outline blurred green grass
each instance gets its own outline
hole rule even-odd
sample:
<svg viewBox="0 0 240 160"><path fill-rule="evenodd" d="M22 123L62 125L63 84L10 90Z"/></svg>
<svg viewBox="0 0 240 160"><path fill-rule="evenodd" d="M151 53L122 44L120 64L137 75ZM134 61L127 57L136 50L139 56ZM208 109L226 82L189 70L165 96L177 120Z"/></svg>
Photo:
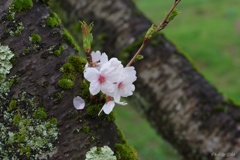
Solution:
<svg viewBox="0 0 240 160"><path fill-rule="evenodd" d="M226 98L230 98L236 102L240 103L240 61L240 1L236 0L232 0L230 4L228 0L200 0L196 1L188 0L182 0L177 8L180 10L181 14L174 19L174 21L169 24L163 32L167 38L175 44L179 49L182 52L192 59L197 68L211 84L213 84ZM144 12L147 17L157 24L162 20L165 14L172 5L173 1L169 0L162 1L158 0L135 0L136 3L140 10Z"/></svg>
<svg viewBox="0 0 240 160"><path fill-rule="evenodd" d="M199 72L224 95L226 99L232 99L235 103L240 103L240 21L240 0L231 0L231 2L227 0L199 0L195 1L191 0L182 0L177 8L180 10L181 14L175 18L163 32L166 37L177 46L180 51L189 57L194 63ZM173 149L157 135L144 118L139 115L134 109L123 107L116 107L116 111L118 115L117 122L124 133L129 143L136 148L142 160L175 160L180 159ZM160 23L171 6L174 0L135 0L137 7L150 19L156 24Z"/></svg>

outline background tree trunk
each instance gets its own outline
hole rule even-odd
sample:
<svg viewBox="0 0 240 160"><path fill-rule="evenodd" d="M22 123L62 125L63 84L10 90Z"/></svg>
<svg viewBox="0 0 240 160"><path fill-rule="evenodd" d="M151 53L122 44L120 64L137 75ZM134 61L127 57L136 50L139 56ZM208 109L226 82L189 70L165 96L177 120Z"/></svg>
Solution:
<svg viewBox="0 0 240 160"><path fill-rule="evenodd" d="M67 160L85 159L86 152L90 150L93 146L97 146L101 147L107 145L115 151L114 147L116 143L126 144L120 132L114 122L114 115L107 116L103 114L99 117L88 112L87 109L78 112L73 106L73 98L78 95L82 95L82 91L79 87L83 79L82 75L77 74L74 87L69 90L64 90L58 86L58 81L63 74L60 69L70 55L77 55L77 53L73 47L63 37L63 29L61 26L51 27L46 26L47 17L50 15L50 11L46 5L35 1L33 6L29 11L16 13L14 20L8 20L9 8L12 2L11 0L4 0L0 2L0 41L2 45L8 45L15 55L15 60L9 76L7 77L16 76L19 78L18 83L13 85L7 99L1 99L1 105L5 101L10 102L11 99L19 99L20 93L25 92L32 96L37 97L39 104L44 107L50 117L54 117L58 119L59 136L57 142L54 143L55 147L50 159L59 160ZM16 25L22 21L24 28L20 35L10 36L9 29L16 30L17 26ZM96 99L91 100L93 101L86 101L87 107L99 105L96 112L97 114L103 102ZM37 44L33 44L29 39L32 32L41 36L41 42ZM57 49L60 45L64 45L65 48L59 56L54 55L53 51ZM4 121L3 115L0 115L0 122ZM84 127L87 127L89 131L83 131ZM25 110L24 105L21 109ZM5 140L1 139L1 143Z"/></svg>
<svg viewBox="0 0 240 160"><path fill-rule="evenodd" d="M184 159L194 159L198 160L211 159L239 159L240 149L240 142L239 138L240 134L239 124L240 110L238 106L224 99L222 95L200 75L189 61L162 35L159 35L150 42L143 52L144 60L133 64L137 69L138 79L136 83L136 90L134 103L147 118L154 128L180 152L184 157ZM104 34L104 41L101 46L103 51L110 55L114 56L131 57L127 54L133 54L140 44L142 36L152 23L148 20L137 10L132 2L127 0L91 0L93 1L83 0L79 1L75 0L68 1L61 1L61 8L65 10L65 15L68 19L65 24L68 26L70 21L79 20L94 21L94 35L97 37ZM228 158L224 157L213 156L213 153L233 153L236 155ZM125 47L134 42L133 46Z"/></svg>

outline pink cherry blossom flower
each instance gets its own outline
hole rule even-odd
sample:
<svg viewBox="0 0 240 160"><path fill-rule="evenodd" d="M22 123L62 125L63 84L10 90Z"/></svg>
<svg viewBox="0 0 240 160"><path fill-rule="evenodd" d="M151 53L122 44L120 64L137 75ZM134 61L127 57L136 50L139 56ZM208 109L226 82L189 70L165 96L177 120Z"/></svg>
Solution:
<svg viewBox="0 0 240 160"><path fill-rule="evenodd" d="M91 54L93 63L97 63L98 61L99 64L103 64L108 62L108 55L107 57L106 53L102 53L102 55L100 51L96 51L95 53L94 50Z"/></svg>
<svg viewBox="0 0 240 160"><path fill-rule="evenodd" d="M111 58L109 61L110 64L111 62L111 66L115 69L114 70L113 72L117 72L119 75L121 73L123 68L124 68L121 62L122 61L120 61L116 58Z"/></svg>
<svg viewBox="0 0 240 160"><path fill-rule="evenodd" d="M114 83L116 83L118 81L119 77L117 72L113 72L114 68L110 65L112 64L108 62L104 64L103 64L99 71L97 68L86 68L84 74L85 79L87 79L90 83L90 87L89 89L91 94L94 95L95 95L101 91L102 91L102 93L109 95L113 95L114 89Z"/></svg>
<svg viewBox="0 0 240 160"><path fill-rule="evenodd" d="M116 103L121 105L125 105L128 104L124 102L120 102L121 97L127 97L133 94L135 87L133 83L137 79L136 74L135 68L133 67L124 67L121 62L116 58L112 58L108 61L108 56L104 53L99 52L101 51L91 52L92 61L93 63L93 67L89 67L86 63L84 74L84 78L90 82L90 85L89 90L92 95L97 95L100 91L107 96L107 101L103 106L99 113L100 114L103 110L105 114L109 114L113 109ZM80 109L84 108L82 101L82 100L78 99L81 97L75 97L74 100L74 105L76 109Z"/></svg>
<svg viewBox="0 0 240 160"><path fill-rule="evenodd" d="M95 68L100 69L101 65L102 65L108 62L108 55L107 57L106 53L102 53L102 55L100 51L95 51L97 52L92 51L94 52L91 52L92 62L94 64ZM88 62L85 66L85 69L88 68Z"/></svg>
<svg viewBox="0 0 240 160"><path fill-rule="evenodd" d="M115 85L114 96L113 95L115 103L116 102L119 102L121 97L127 97L133 94L134 89L135 91L135 87L132 83L137 79L136 75L136 71L135 71L134 67L126 67L122 69L122 71L119 82Z"/></svg>
<svg viewBox="0 0 240 160"><path fill-rule="evenodd" d="M80 96L76 96L73 100L74 107L78 110L83 109L85 106L85 102Z"/></svg>

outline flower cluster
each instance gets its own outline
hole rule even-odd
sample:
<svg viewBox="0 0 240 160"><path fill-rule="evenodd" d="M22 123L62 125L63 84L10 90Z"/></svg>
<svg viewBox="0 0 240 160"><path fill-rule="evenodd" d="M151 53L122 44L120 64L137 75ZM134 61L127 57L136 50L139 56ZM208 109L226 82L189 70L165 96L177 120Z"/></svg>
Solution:
<svg viewBox="0 0 240 160"><path fill-rule="evenodd" d="M107 96L107 101L102 108L103 109L99 112L100 114L102 110L107 114L108 114L112 111L115 104L116 103L122 105L126 105L126 103L124 102L120 102L121 97L127 97L133 94L134 89L135 91L135 85L134 87L133 82L137 79L136 74L135 68L131 66L129 67L124 67L121 62L116 58L112 58L108 61L108 56L104 53L99 52L101 51L91 52L92 62L92 66L94 67L89 67L89 64L86 64L84 74L84 78L90 82L90 86L89 89L91 94L94 95L98 94L100 91ZM84 101L79 97L75 97L74 100L74 106L78 109L83 109L82 105Z"/></svg>

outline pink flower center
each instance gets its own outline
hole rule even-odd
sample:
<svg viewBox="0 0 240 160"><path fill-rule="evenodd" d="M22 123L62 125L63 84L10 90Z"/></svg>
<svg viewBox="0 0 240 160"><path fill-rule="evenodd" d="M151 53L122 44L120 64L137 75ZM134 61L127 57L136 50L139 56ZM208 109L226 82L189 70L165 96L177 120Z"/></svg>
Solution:
<svg viewBox="0 0 240 160"><path fill-rule="evenodd" d="M107 96L107 103L112 100L110 96Z"/></svg>
<svg viewBox="0 0 240 160"><path fill-rule="evenodd" d="M106 80L104 76L100 75L98 79L98 80L100 83L101 84L105 82Z"/></svg>
<svg viewBox="0 0 240 160"><path fill-rule="evenodd" d="M124 85L123 84L121 81L118 85L118 89L122 89Z"/></svg>

